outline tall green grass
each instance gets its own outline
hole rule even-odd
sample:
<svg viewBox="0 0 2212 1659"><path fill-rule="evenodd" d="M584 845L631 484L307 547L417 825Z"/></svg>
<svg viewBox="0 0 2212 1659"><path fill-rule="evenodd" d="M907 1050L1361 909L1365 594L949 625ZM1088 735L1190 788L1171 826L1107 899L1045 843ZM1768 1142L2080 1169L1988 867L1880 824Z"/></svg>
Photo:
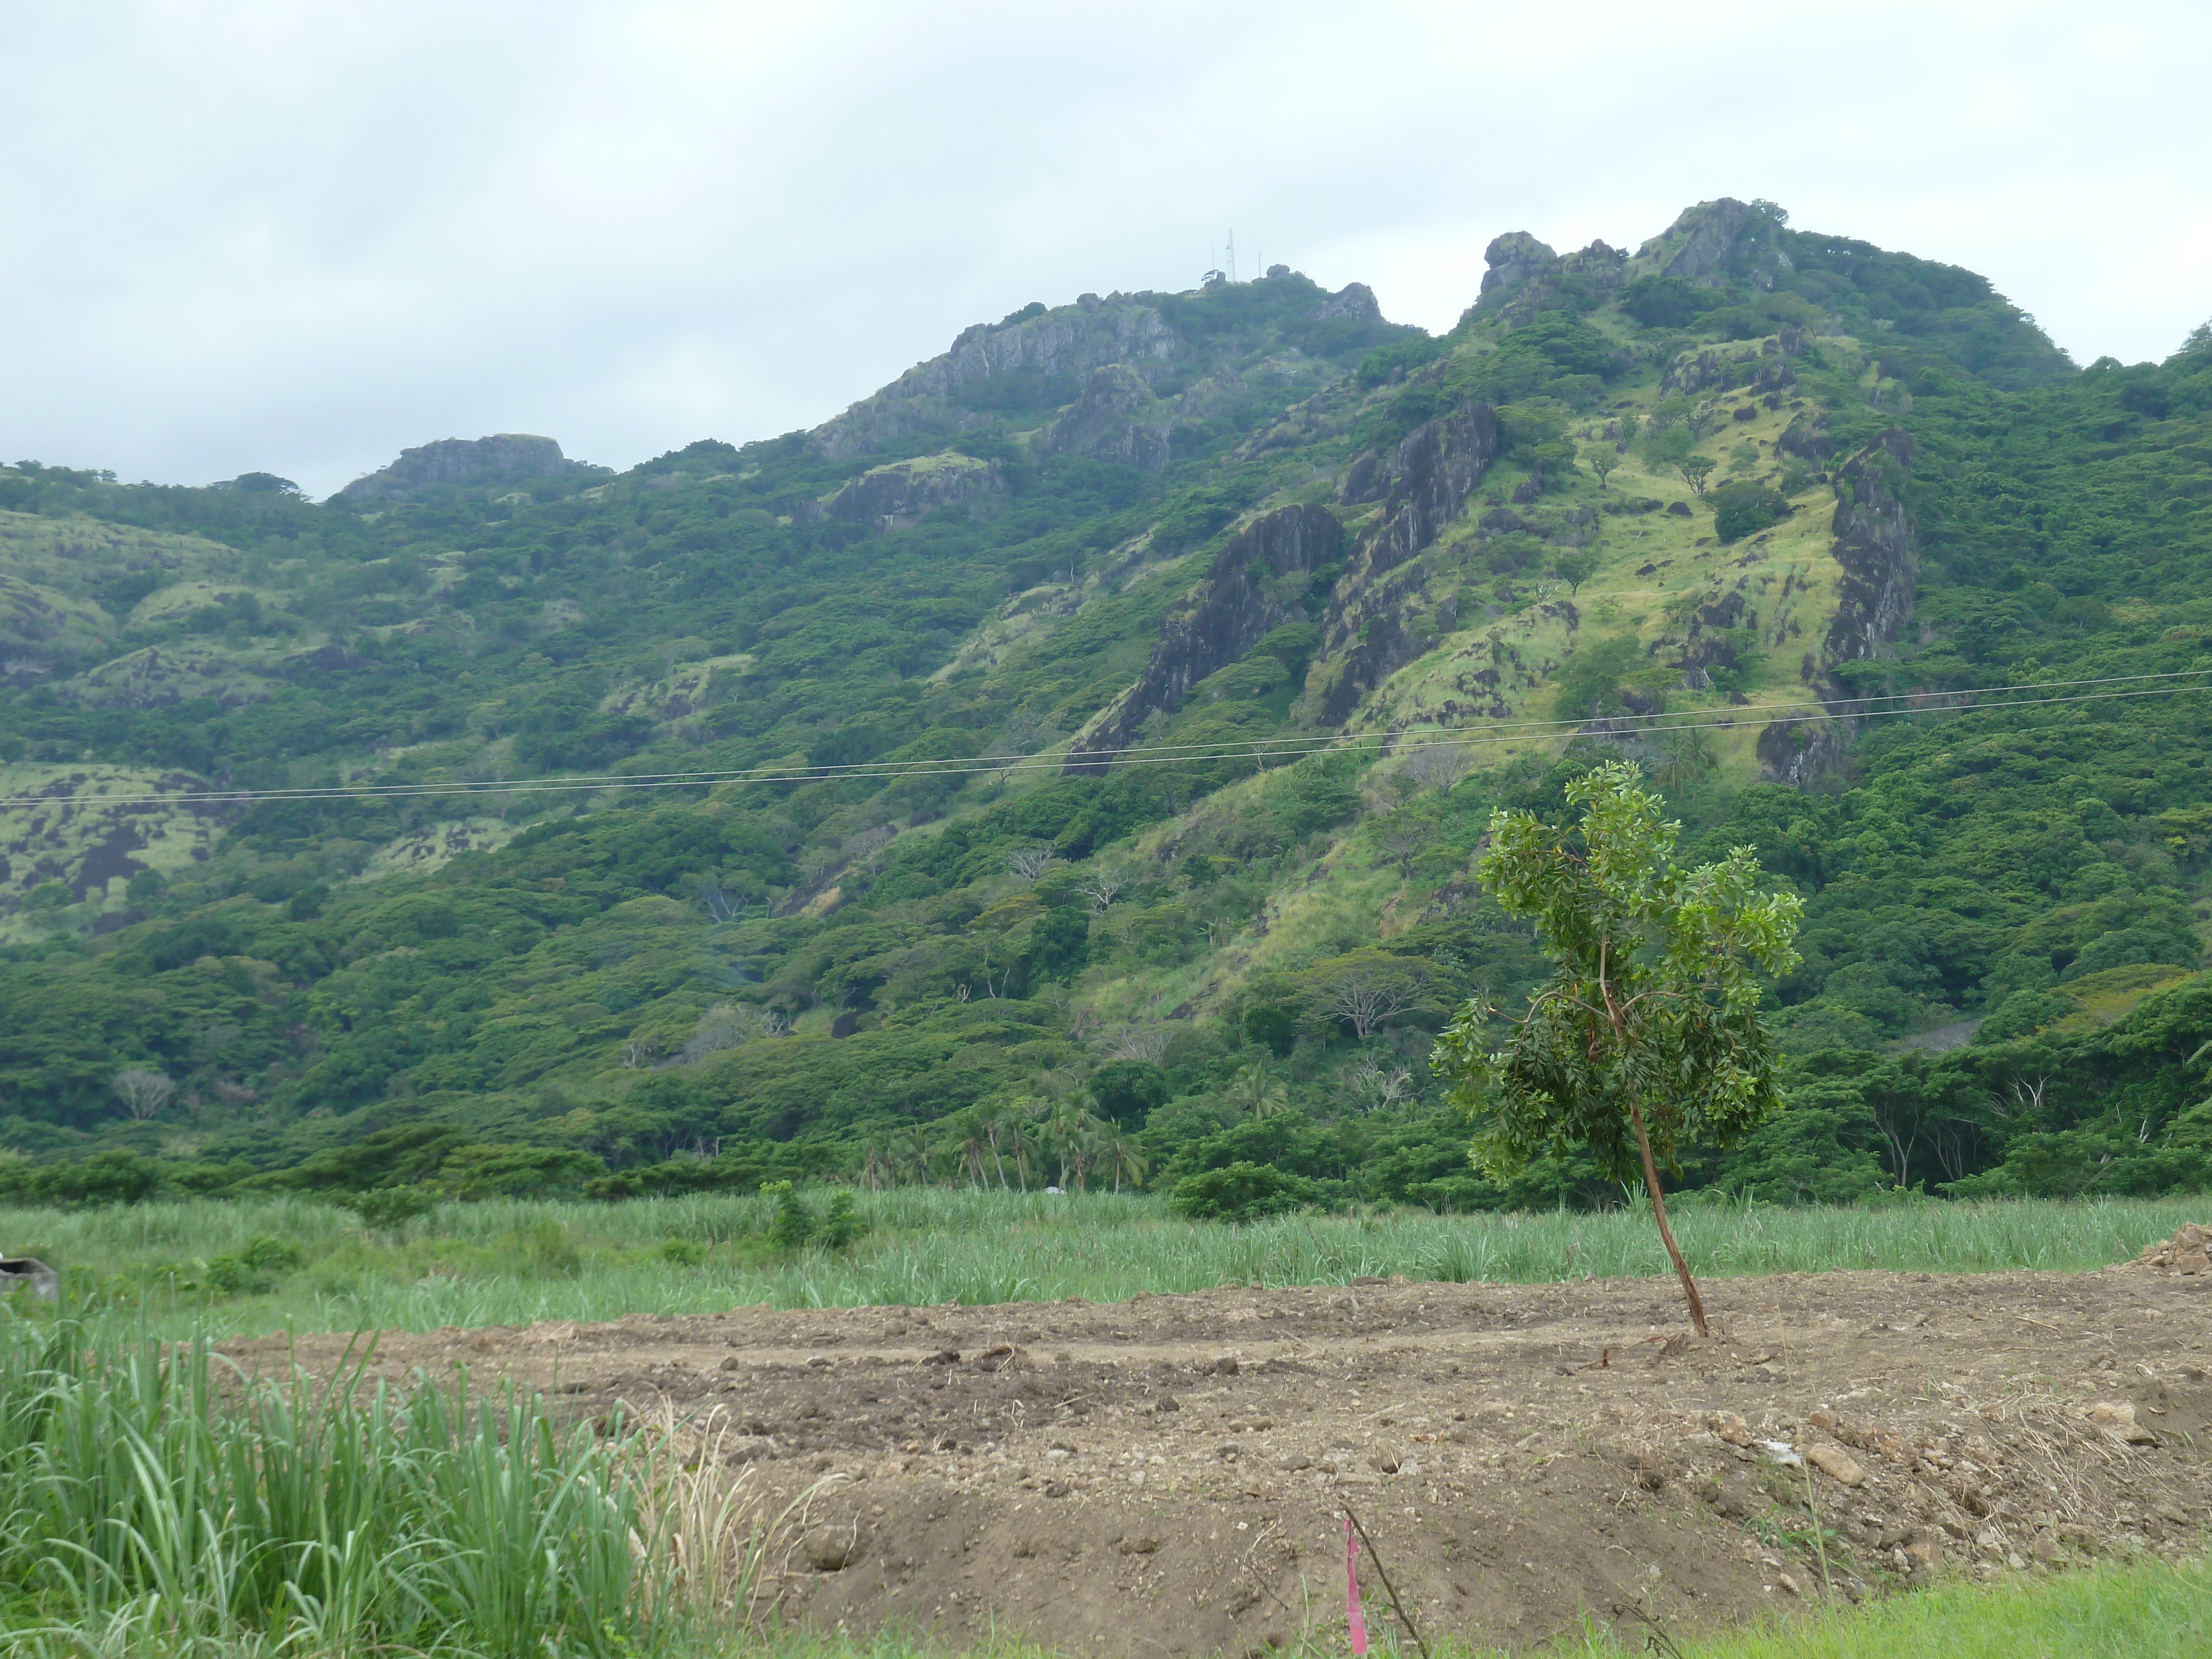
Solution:
<svg viewBox="0 0 2212 1659"><path fill-rule="evenodd" d="M747 1530L741 1482L681 1468L664 1438L556 1426L538 1398L513 1392L471 1401L465 1382L398 1390L349 1375L256 1380L229 1371L201 1340L164 1345L118 1322L0 1320L0 1650L28 1656L299 1650L321 1655L398 1649L512 1658L571 1654L607 1659L694 1643L700 1615L744 1608L762 1537Z"/></svg>
<svg viewBox="0 0 2212 1659"><path fill-rule="evenodd" d="M787 1307L994 1303L1078 1297L1103 1302L1231 1284L1337 1285L1361 1276L1520 1284L1666 1273L1668 1265L1642 1210L1448 1217L1400 1212L1360 1218L1300 1214L1237 1227L1179 1220L1155 1197L905 1189L860 1195L867 1235L850 1251L778 1259L766 1243L771 1210L762 1197L702 1196L605 1205L519 1200L447 1206L392 1234L364 1229L349 1211L298 1199L195 1201L101 1211L0 1210L0 1239L59 1263L75 1286L148 1295L172 1323L210 1319L228 1333L281 1329L427 1328L716 1311L749 1303ZM2128 1259L2186 1220L2212 1218L2212 1200L1913 1202L1887 1208L1681 1206L1675 1227L1692 1267L1706 1277L1855 1268L1954 1273L2022 1268L2078 1271ZM302 1260L266 1293L210 1300L198 1263L244 1250L258 1236L288 1241Z"/></svg>

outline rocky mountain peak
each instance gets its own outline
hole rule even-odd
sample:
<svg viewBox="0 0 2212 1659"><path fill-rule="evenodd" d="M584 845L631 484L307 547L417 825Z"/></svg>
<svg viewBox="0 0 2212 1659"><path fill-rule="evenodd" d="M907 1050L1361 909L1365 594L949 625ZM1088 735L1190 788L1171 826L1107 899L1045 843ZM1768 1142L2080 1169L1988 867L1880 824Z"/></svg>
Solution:
<svg viewBox="0 0 2212 1659"><path fill-rule="evenodd" d="M1639 273L1666 276L1705 286L1717 286L1730 274L1749 279L1756 287L1771 287L1774 270L1792 268L1787 255L1774 242L1777 221L1760 207L1725 197L1686 208L1667 231L1641 245L1634 259Z"/></svg>
<svg viewBox="0 0 2212 1659"><path fill-rule="evenodd" d="M532 434L499 434L474 440L448 439L404 449L397 459L381 470L351 483L337 493L340 499L356 502L403 498L438 485L561 477L572 467L556 439Z"/></svg>
<svg viewBox="0 0 2212 1659"><path fill-rule="evenodd" d="M1526 231L1514 231L1495 237L1486 250L1486 270L1480 289L1480 300L1500 299L1554 264L1558 256L1551 246Z"/></svg>
<svg viewBox="0 0 2212 1659"><path fill-rule="evenodd" d="M1361 323L1374 323L1384 320L1378 301L1371 289L1364 283L1354 282L1324 300L1314 314L1317 319L1342 319ZM1271 269L1270 276L1273 276L1279 268Z"/></svg>

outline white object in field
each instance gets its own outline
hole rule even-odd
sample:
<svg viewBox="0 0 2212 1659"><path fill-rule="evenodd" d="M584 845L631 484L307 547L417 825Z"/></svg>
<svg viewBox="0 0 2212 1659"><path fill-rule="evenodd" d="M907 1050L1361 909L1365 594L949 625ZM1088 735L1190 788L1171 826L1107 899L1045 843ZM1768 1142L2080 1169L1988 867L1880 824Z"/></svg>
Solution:
<svg viewBox="0 0 2212 1659"><path fill-rule="evenodd" d="M0 1258L0 1294L27 1286L40 1298L50 1302L58 1299L59 1273L36 1258Z"/></svg>

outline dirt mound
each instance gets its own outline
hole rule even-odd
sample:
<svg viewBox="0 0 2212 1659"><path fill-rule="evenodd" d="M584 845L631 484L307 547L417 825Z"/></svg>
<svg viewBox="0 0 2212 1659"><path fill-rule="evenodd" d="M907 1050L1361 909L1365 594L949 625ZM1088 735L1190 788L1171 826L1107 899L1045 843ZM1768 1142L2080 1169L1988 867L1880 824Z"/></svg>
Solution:
<svg viewBox="0 0 2212 1659"><path fill-rule="evenodd" d="M1528 1648L1600 1614L1638 1644L1647 1616L1685 1633L1829 1594L1857 1599L1939 1572L2035 1573L2100 1555L2191 1552L2212 1508L2212 1278L2104 1274L1807 1274L1712 1282L1716 1337L1688 1338L1671 1279L1526 1286L1397 1283L999 1306L776 1310L386 1336L377 1357L389 1372L453 1366L536 1384L580 1416L685 1414L772 1518L799 1500L771 1589L783 1615L814 1629L924 1628L948 1644L1019 1632L1068 1654L1249 1653L1344 1620L1342 1511L1355 1509L1425 1633ZM303 1364L337 1364L344 1338L300 1337ZM233 1348L246 1362L281 1367L291 1354L283 1339Z"/></svg>
<svg viewBox="0 0 2212 1659"><path fill-rule="evenodd" d="M2191 1276L2212 1273L2212 1229L2196 1224L2185 1224L2170 1238L2155 1243L2146 1249L2132 1265L2140 1269Z"/></svg>

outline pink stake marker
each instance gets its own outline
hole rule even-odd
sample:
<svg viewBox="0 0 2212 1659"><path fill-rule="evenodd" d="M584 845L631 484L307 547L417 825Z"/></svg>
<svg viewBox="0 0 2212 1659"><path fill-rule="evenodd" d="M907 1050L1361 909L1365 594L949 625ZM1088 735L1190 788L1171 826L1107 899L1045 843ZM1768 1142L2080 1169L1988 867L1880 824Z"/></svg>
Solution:
<svg viewBox="0 0 2212 1659"><path fill-rule="evenodd" d="M1356 1559L1358 1548L1351 1518L1347 1513L1345 1522L1347 1617L1352 1651L1358 1659L1363 1659L1369 1650L1360 1593L1356 1574Z"/></svg>

